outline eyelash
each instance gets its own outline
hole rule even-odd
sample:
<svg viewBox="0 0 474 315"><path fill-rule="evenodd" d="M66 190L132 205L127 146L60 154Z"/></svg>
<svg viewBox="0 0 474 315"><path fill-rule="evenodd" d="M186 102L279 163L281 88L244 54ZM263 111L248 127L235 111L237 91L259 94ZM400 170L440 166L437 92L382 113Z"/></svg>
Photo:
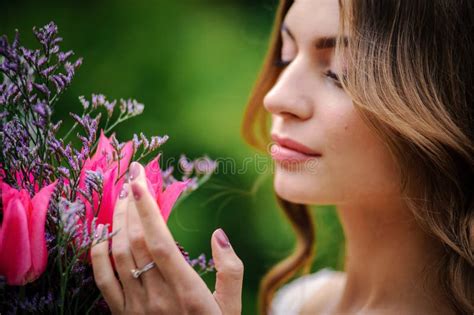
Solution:
<svg viewBox="0 0 474 315"><path fill-rule="evenodd" d="M325 72L325 74L326 76L334 80L336 85L341 88L343 88L342 87L339 76L332 71L330 70L329 70ZM292 62L290 61L284 61L281 59L277 59L274 63L275 66L279 68L284 68L290 64Z"/></svg>

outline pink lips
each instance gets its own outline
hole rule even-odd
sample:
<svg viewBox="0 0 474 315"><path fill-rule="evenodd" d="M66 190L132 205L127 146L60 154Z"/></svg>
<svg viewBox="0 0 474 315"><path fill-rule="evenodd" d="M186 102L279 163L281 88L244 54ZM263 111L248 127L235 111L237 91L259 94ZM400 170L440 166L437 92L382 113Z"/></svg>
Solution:
<svg viewBox="0 0 474 315"><path fill-rule="evenodd" d="M272 158L278 161L295 162L302 162L322 156L320 153L316 152L300 143L288 138L281 138L274 134L273 133L272 138L277 144L272 144L271 151Z"/></svg>

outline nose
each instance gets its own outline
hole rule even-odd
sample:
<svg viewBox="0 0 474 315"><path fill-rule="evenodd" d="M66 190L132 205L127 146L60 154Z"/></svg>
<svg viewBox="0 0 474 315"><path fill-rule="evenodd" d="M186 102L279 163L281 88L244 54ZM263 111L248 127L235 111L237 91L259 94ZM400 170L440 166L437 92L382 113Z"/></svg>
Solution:
<svg viewBox="0 0 474 315"><path fill-rule="evenodd" d="M275 84L265 96L263 100L263 104L267 111L273 114L285 117L292 117L304 120L309 119L313 114L313 104L310 92L314 89L304 87L308 85L307 71L302 63L297 64L302 59L295 58L290 65L287 66L283 71Z"/></svg>

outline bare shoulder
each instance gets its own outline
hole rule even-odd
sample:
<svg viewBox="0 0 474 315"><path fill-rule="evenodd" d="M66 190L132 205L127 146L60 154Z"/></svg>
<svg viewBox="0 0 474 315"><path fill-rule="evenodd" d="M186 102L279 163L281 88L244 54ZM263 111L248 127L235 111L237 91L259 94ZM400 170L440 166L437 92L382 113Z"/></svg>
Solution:
<svg viewBox="0 0 474 315"><path fill-rule="evenodd" d="M337 271L333 273L332 272L331 276L326 278L325 281L319 290L312 295L303 305L298 315L306 315L310 314L314 315L323 314L327 313L335 304L342 293L346 279L346 276L345 272Z"/></svg>
<svg viewBox="0 0 474 315"><path fill-rule="evenodd" d="M307 298L300 308L298 315L321 315L334 314L334 310L342 295L346 280L346 273L344 272L336 271L326 278L317 291L313 292L311 296ZM435 315L448 314L455 315L454 311L445 306L437 304L425 305L427 304L413 305L404 304L402 305L399 304L390 306L385 305L382 307L375 309L368 310L363 314L392 315L404 314L408 315L429 314Z"/></svg>

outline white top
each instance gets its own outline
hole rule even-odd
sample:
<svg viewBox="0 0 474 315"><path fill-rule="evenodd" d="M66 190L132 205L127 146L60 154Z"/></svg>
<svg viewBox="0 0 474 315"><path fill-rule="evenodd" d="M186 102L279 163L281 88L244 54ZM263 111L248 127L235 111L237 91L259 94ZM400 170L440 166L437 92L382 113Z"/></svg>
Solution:
<svg viewBox="0 0 474 315"><path fill-rule="evenodd" d="M330 277L332 275L337 272L328 267L326 267L314 273L305 275L295 279L284 285L276 292L270 307L269 315L298 315L298 314L308 298L312 296L316 290L320 289L323 285Z"/></svg>

